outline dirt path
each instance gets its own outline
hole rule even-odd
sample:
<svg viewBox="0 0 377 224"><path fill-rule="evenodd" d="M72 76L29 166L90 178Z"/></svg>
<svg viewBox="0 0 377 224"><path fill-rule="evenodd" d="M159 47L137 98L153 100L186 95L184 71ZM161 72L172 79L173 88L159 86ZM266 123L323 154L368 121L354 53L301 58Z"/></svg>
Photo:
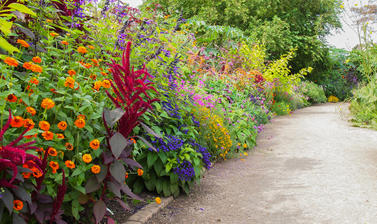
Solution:
<svg viewBox="0 0 377 224"><path fill-rule="evenodd" d="M296 111L293 115L275 118L265 129L258 139L258 147L243 160L235 159L219 163L207 173L200 186L196 187L191 195L180 197L154 217L149 223L177 223L181 224L192 223L230 223L235 224L248 223L282 223L286 224L297 223L310 224L314 223L365 224L372 224L377 223L377 131L352 127L344 119L345 106L340 104L325 104Z"/></svg>

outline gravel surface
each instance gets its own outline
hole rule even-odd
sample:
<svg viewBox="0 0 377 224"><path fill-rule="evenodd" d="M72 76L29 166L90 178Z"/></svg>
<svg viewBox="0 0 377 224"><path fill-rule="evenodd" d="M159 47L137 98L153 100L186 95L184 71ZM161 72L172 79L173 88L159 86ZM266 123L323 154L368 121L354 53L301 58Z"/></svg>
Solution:
<svg viewBox="0 0 377 224"><path fill-rule="evenodd" d="M299 110L290 116L284 116L273 119L272 123L268 124L258 139L258 146L247 157L229 160L217 164L206 175L199 186L195 187L190 195L179 197L166 208L153 217L148 223L177 223L181 224L192 223L230 223L234 224L251 223L263 224L276 223L301 223L305 224L318 223L324 224L328 223L351 224L377 223L377 132L372 130L353 127L347 122L347 104L324 104Z"/></svg>

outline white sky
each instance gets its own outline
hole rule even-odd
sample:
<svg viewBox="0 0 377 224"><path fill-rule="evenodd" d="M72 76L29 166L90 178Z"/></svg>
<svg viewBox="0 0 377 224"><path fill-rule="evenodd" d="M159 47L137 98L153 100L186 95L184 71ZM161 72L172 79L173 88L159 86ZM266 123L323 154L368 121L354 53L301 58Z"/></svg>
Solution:
<svg viewBox="0 0 377 224"><path fill-rule="evenodd" d="M352 25L351 13L349 9L357 4L358 6L368 4L366 3L371 2L374 0L343 0L344 8L344 12L341 16L341 20L343 25L343 30L332 31L332 34L325 38L330 45L338 48L342 48L348 50L350 50L359 43L358 36L356 30ZM136 7L142 4L142 0L123 0L128 3L133 7ZM372 38L376 43L377 38L376 33L372 33Z"/></svg>

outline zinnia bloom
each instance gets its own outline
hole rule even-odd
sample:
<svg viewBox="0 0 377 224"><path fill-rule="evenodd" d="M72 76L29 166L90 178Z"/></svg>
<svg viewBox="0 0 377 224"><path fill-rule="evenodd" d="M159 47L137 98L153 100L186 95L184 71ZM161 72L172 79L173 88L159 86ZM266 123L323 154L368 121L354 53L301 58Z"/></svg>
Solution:
<svg viewBox="0 0 377 224"><path fill-rule="evenodd" d="M74 150L73 149L73 145L72 144L67 142L65 145L66 149L70 151Z"/></svg>
<svg viewBox="0 0 377 224"><path fill-rule="evenodd" d="M91 172L95 174L96 174L100 173L101 169L102 168L98 165L93 165L91 168Z"/></svg>
<svg viewBox="0 0 377 224"><path fill-rule="evenodd" d="M81 114L77 116L77 119L84 119L85 121L86 117L86 116L82 114Z"/></svg>
<svg viewBox="0 0 377 224"><path fill-rule="evenodd" d="M76 75L76 72L73 70L69 70L68 73L70 76Z"/></svg>
<svg viewBox="0 0 377 224"><path fill-rule="evenodd" d="M63 134L59 133L56 134L58 139L64 139L65 137Z"/></svg>
<svg viewBox="0 0 377 224"><path fill-rule="evenodd" d="M94 46L90 45L87 46L88 48L93 50L94 48Z"/></svg>
<svg viewBox="0 0 377 224"><path fill-rule="evenodd" d="M42 176L43 174L38 168L34 167L30 169L34 172L32 173L34 177L38 178Z"/></svg>
<svg viewBox="0 0 377 224"><path fill-rule="evenodd" d="M92 74L88 77L91 78L92 80L96 80L97 76L96 74Z"/></svg>
<svg viewBox="0 0 377 224"><path fill-rule="evenodd" d="M42 61L42 59L38 56L34 57L33 56L32 61L34 61L36 63L41 63Z"/></svg>
<svg viewBox="0 0 377 224"><path fill-rule="evenodd" d="M24 179L29 179L31 175L31 173L29 172L22 172L22 175Z"/></svg>
<svg viewBox="0 0 377 224"><path fill-rule="evenodd" d="M24 127L29 129L30 130L34 128L35 124L32 119L28 118L24 120Z"/></svg>
<svg viewBox="0 0 377 224"><path fill-rule="evenodd" d="M59 164L57 162L51 161L49 162L49 166L53 169L57 170L59 168Z"/></svg>
<svg viewBox="0 0 377 224"><path fill-rule="evenodd" d="M55 37L60 35L54 32L52 32L51 31L50 36Z"/></svg>
<svg viewBox="0 0 377 224"><path fill-rule="evenodd" d="M78 47L77 51L82 54L84 54L88 52L86 48L82 46Z"/></svg>
<svg viewBox="0 0 377 224"><path fill-rule="evenodd" d="M39 124L39 128L45 131L48 131L50 129L50 125L49 122L45 121L40 121Z"/></svg>
<svg viewBox="0 0 377 224"><path fill-rule="evenodd" d="M45 109L50 109L54 107L55 105L54 100L53 102L50 98L46 98L42 100L41 107Z"/></svg>
<svg viewBox="0 0 377 224"><path fill-rule="evenodd" d="M126 172L125 177L126 180L128 177L128 172Z"/></svg>
<svg viewBox="0 0 377 224"><path fill-rule="evenodd" d="M10 123L11 126L14 127L19 128L17 127L22 127L24 124L24 120L23 118L19 116L14 116L16 117L13 117Z"/></svg>
<svg viewBox="0 0 377 224"><path fill-rule="evenodd" d="M66 45L70 44L66 41L61 41L61 44Z"/></svg>
<svg viewBox="0 0 377 224"><path fill-rule="evenodd" d="M17 97L13 94L9 94L6 98L6 101L11 102L16 102L17 101Z"/></svg>
<svg viewBox="0 0 377 224"><path fill-rule="evenodd" d="M26 62L23 64L23 68L28 69L26 70L31 70L31 68L33 64L34 63L28 62Z"/></svg>
<svg viewBox="0 0 377 224"><path fill-rule="evenodd" d="M90 142L90 147L95 150L97 150L99 148L100 144L99 140L97 139L95 139Z"/></svg>
<svg viewBox="0 0 377 224"><path fill-rule="evenodd" d="M90 154L84 154L82 157L83 161L86 163L90 163L92 160L92 158Z"/></svg>
<svg viewBox="0 0 377 224"><path fill-rule="evenodd" d="M41 66L34 64L32 64L30 69L34 72L41 73L43 72L43 68Z"/></svg>
<svg viewBox="0 0 377 224"><path fill-rule="evenodd" d="M39 81L35 78L31 78L31 80L29 82L34 84L37 85L39 84Z"/></svg>
<svg viewBox="0 0 377 224"><path fill-rule="evenodd" d="M102 82L100 81L96 81L94 84L93 88L98 91L101 87L102 86Z"/></svg>
<svg viewBox="0 0 377 224"><path fill-rule="evenodd" d="M68 87L73 89L74 88L75 80L73 78L69 77L67 77L64 84L65 87Z"/></svg>
<svg viewBox="0 0 377 224"><path fill-rule="evenodd" d="M4 62L10 66L17 67L18 65L18 64L17 60L11 57L6 57L4 60Z"/></svg>
<svg viewBox="0 0 377 224"><path fill-rule="evenodd" d="M157 204L160 204L161 202L161 198L160 197L156 197L155 200Z"/></svg>
<svg viewBox="0 0 377 224"><path fill-rule="evenodd" d="M53 133L49 131L46 131L42 133L42 137L43 136L45 140L52 140L54 135Z"/></svg>
<svg viewBox="0 0 377 224"><path fill-rule="evenodd" d="M77 126L76 127L80 128L84 128L85 126L85 120L80 118L78 119L73 123Z"/></svg>
<svg viewBox="0 0 377 224"><path fill-rule="evenodd" d="M138 176L142 176L144 171L141 169L139 169L137 170Z"/></svg>
<svg viewBox="0 0 377 224"><path fill-rule="evenodd" d="M69 160L67 160L66 162L65 160L65 164L68 168L72 169L75 168L75 165L73 161Z"/></svg>
<svg viewBox="0 0 377 224"><path fill-rule="evenodd" d="M108 80L103 80L102 82L102 86L105 88L110 88L111 86L111 82Z"/></svg>
<svg viewBox="0 0 377 224"><path fill-rule="evenodd" d="M62 121L57 124L57 125L59 129L64 131L67 127L67 123L64 121Z"/></svg>
<svg viewBox="0 0 377 224"><path fill-rule="evenodd" d="M32 107L28 107L27 106L26 111L32 115L33 117L36 113L36 110Z"/></svg>
<svg viewBox="0 0 377 224"><path fill-rule="evenodd" d="M18 43L24 47L27 48L31 46L24 40L18 39L17 42Z"/></svg>
<svg viewBox="0 0 377 224"><path fill-rule="evenodd" d="M51 156L57 156L57 150L55 148L51 147L49 147L48 150L48 154Z"/></svg>
<svg viewBox="0 0 377 224"><path fill-rule="evenodd" d="M14 200L13 203L13 209L17 211L22 210L23 206L23 202L19 200Z"/></svg>

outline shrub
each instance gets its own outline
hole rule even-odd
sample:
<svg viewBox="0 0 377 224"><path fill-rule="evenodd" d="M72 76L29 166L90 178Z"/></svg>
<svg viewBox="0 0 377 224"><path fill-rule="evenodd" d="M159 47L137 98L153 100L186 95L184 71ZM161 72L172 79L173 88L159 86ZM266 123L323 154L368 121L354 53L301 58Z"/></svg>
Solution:
<svg viewBox="0 0 377 224"><path fill-rule="evenodd" d="M301 89L302 93L306 96L308 101L312 104L321 103L325 103L326 101L326 97L323 88L314 83L309 81L304 81L306 82L302 82Z"/></svg>

